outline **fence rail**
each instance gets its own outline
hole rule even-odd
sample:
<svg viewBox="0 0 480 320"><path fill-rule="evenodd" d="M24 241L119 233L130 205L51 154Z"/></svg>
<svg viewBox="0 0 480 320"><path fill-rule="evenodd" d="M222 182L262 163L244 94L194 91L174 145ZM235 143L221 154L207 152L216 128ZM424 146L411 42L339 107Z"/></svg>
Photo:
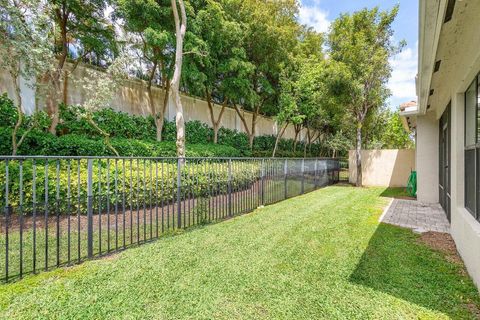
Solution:
<svg viewBox="0 0 480 320"><path fill-rule="evenodd" d="M0 161L0 182L3 186L3 196L1 201L4 212L0 225L0 281L5 282L22 277L26 274L77 263L125 249L130 246L144 243L176 230L220 220L251 211L259 206L271 204L340 181L340 162L335 159L211 158L141 158L77 157L1 156Z"/></svg>

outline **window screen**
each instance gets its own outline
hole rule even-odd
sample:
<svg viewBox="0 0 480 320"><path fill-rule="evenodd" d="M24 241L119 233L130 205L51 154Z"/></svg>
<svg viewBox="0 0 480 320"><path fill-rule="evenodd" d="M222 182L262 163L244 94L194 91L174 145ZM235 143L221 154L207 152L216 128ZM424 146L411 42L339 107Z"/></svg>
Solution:
<svg viewBox="0 0 480 320"><path fill-rule="evenodd" d="M477 137L476 136L476 125L477 119L476 121L477 112L476 114L477 106L477 85L475 80L467 90L465 94L465 145L468 146L475 145Z"/></svg>
<svg viewBox="0 0 480 320"><path fill-rule="evenodd" d="M476 149L465 150L465 206L475 217L475 204L476 200L475 193L475 184L476 180L475 167L476 163L475 158Z"/></svg>
<svg viewBox="0 0 480 320"><path fill-rule="evenodd" d="M478 112L480 109L480 74L477 78L477 87L478 85L477 94L476 102L477 106L477 142L480 142L480 112Z"/></svg>

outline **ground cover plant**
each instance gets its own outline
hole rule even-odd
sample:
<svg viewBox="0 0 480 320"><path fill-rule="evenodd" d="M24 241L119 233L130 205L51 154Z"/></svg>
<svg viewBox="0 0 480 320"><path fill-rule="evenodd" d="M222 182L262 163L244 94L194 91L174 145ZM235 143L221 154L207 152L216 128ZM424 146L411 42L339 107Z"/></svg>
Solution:
<svg viewBox="0 0 480 320"><path fill-rule="evenodd" d="M250 214L160 239L155 242L100 260L87 262L79 266L48 272L0 287L0 317L12 319L17 318L87 318L222 319L313 319L393 319L474 319L480 304L478 292L459 261L446 259L444 255L421 242L419 236L406 229L378 223L378 219L388 201L379 188L357 188L333 186L260 209Z"/></svg>

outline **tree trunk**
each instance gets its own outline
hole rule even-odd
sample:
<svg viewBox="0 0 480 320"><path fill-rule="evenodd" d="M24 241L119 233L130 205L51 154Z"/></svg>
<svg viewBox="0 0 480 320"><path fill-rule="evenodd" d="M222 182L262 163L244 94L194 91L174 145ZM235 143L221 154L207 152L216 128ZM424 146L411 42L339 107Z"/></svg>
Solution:
<svg viewBox="0 0 480 320"><path fill-rule="evenodd" d="M68 74L67 70L64 71L63 88L63 99L62 99L64 104L66 105L67 104L68 92Z"/></svg>
<svg viewBox="0 0 480 320"><path fill-rule="evenodd" d="M17 101L17 108L18 118L16 124L12 133L12 155L17 155L18 149L22 144L24 140L29 133L34 127L35 123L32 123L28 129L23 133L19 140L17 140L18 131L23 123L24 115L22 108L22 101L20 85L18 84L19 78L18 76L13 77L12 75L14 85L15 93Z"/></svg>
<svg viewBox="0 0 480 320"><path fill-rule="evenodd" d="M159 134L159 126L157 108L156 108L154 99L152 91L152 84L157 68L157 61L155 61L152 67L149 78L148 77L147 91L149 103L150 111L154 119L155 124L156 128L156 137L157 141L161 141L161 129L160 132L160 137Z"/></svg>
<svg viewBox="0 0 480 320"><path fill-rule="evenodd" d="M87 117L86 117L88 122L104 137L104 142L107 147L115 154L115 156L119 157L119 153L118 152L113 146L110 141L110 135L105 131L99 127L93 119L93 117L91 113L88 113Z"/></svg>
<svg viewBox="0 0 480 320"><path fill-rule="evenodd" d="M356 164L356 170L357 174L356 179L356 186L358 187L362 187L362 167L361 158L362 138L362 127L361 123L357 123L356 136L356 148L355 152Z"/></svg>
<svg viewBox="0 0 480 320"><path fill-rule="evenodd" d="M294 137L294 146L293 151L296 152L297 145L298 141L298 136L301 130L301 125L294 125L295 136Z"/></svg>
<svg viewBox="0 0 480 320"><path fill-rule="evenodd" d="M249 138L249 144L250 148L253 148L253 144L254 134L252 134L252 132L249 128L245 118L243 114L240 111L240 110L236 104L234 103L233 105L244 126L246 133ZM252 121L253 123L253 120Z"/></svg>
<svg viewBox="0 0 480 320"><path fill-rule="evenodd" d="M52 120L49 130L50 134L56 135L56 127L58 126L60 118L59 114L58 99L58 92L61 92L59 80L60 76L52 76L57 79L52 79L52 87L48 95L47 100L47 110Z"/></svg>
<svg viewBox="0 0 480 320"><path fill-rule="evenodd" d="M163 129L166 110L168 104L170 92L170 82L167 78L164 88L165 88L165 94L162 108L155 119L156 127L156 131L157 129L156 135L157 141L162 141L162 135Z"/></svg>
<svg viewBox="0 0 480 320"><path fill-rule="evenodd" d="M307 155L307 147L308 143L304 143L304 154L303 155L305 159Z"/></svg>
<svg viewBox="0 0 480 320"><path fill-rule="evenodd" d="M306 157L306 150L308 147L309 152L311 152L311 147L313 135L309 127L307 127L307 147L306 145L304 153Z"/></svg>
<svg viewBox="0 0 480 320"><path fill-rule="evenodd" d="M215 119L213 107L211 95L207 88L205 90L206 95L207 103L209 110L211 120L214 133L213 142L215 144L217 144L218 140L218 131L220 127L220 123L227 104L229 99L225 98L223 103L222 104L222 108L218 117L216 121Z"/></svg>
<svg viewBox="0 0 480 320"><path fill-rule="evenodd" d="M252 115L251 133L249 139L249 143L250 149L253 149L254 140L256 132L256 124L259 110L259 106L258 106Z"/></svg>
<svg viewBox="0 0 480 320"><path fill-rule="evenodd" d="M171 0L174 17L176 34L176 41L175 64L174 72L171 83L171 88L172 100L176 109L176 117L177 139L176 143L177 149L177 156L180 158L185 158L185 128L183 112L183 108L179 91L181 76L183 57L183 42L186 30L186 14L183 0L178 0L181 14L181 21L180 19L177 7L177 0Z"/></svg>
<svg viewBox="0 0 480 320"><path fill-rule="evenodd" d="M60 25L61 38L62 52L59 58L57 68L50 76L52 85L49 96L48 95L47 108L48 112L52 119L51 126L50 124L49 132L56 135L56 128L59 122L59 93L63 91L61 88L60 81L62 76L62 72L68 55L68 47L67 24L69 18L69 14L66 8L66 2L64 2L61 8L56 8L56 16Z"/></svg>
<svg viewBox="0 0 480 320"><path fill-rule="evenodd" d="M285 132L288 125L289 124L285 124L282 129L278 132L275 143L272 155L272 157L276 157L275 156L278 146L278 144L284 133Z"/></svg>

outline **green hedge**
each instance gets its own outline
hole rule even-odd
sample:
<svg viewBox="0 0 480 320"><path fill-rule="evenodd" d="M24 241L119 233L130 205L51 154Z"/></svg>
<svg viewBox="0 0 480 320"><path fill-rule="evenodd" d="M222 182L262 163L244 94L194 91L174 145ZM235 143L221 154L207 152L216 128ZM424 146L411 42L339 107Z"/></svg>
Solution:
<svg viewBox="0 0 480 320"><path fill-rule="evenodd" d="M58 138L46 133L50 123L49 117L43 112L36 113L35 119L31 116L26 118L23 126L24 130L35 120L37 125L28 135L18 151L19 155L113 155L111 151L105 146L97 131L83 118L79 116L82 107L60 105L60 122L57 128L57 134ZM93 118L100 128L108 133L111 137L112 144L122 156L175 156L175 149L176 131L175 122L165 121L162 134L163 142L155 142L156 130L153 118L133 115L122 112L118 112L110 108L105 108L93 113ZM275 143L275 136L259 136L254 139L253 150L249 147L248 136L235 130L220 128L218 134L218 144L213 144L213 129L199 121L191 121L186 123L187 155L192 157L201 156L211 157L222 156L228 157L247 156L255 156L270 157ZM4 141L11 141L11 128L16 124L17 114L15 106L5 93L0 98L0 138ZM304 143L297 142L297 152L293 152L294 140L281 138L276 156L281 157L303 157ZM313 144L307 155L312 156L318 156L324 151L319 144ZM0 154L11 154L11 143L1 143L0 148Z"/></svg>
<svg viewBox="0 0 480 320"><path fill-rule="evenodd" d="M73 134L68 134L57 137L43 131L37 130L32 130L27 136L24 142L20 147L18 151L18 155L81 156L113 156L112 151L107 148L103 140L93 139L84 136ZM121 156L165 157L176 157L176 147L175 142L167 141L158 142L153 140L143 140L119 138L112 138L111 143ZM186 153L188 157L239 157L243 156L242 152L230 146L209 144L187 144ZM12 128L0 127L0 141L11 141ZM7 155L12 153L11 143L2 143L0 146L0 154Z"/></svg>
<svg viewBox="0 0 480 320"><path fill-rule="evenodd" d="M108 202L112 206L123 202L123 190L125 190L125 202L128 207L137 205L149 204L149 199L154 199L157 203L176 200L177 184L177 164L175 159L169 160L150 160L136 159L114 160L98 159L93 161L93 193L96 199L97 207L100 199L104 210ZM48 186L48 207L53 213L56 209L57 189L57 163L59 168L58 187L59 213L65 213L69 211L74 212L78 209L85 213L87 202L87 160L49 160L47 168L45 160L37 159L35 163L35 176L33 172L33 162L29 160L24 161L22 166L23 178L23 206L24 213L30 213L32 209L33 197L33 184L35 182L37 210L41 211L44 207L45 191L45 179ZM226 194L228 185L228 168L225 162L212 162L192 161L188 160L181 172L181 192L197 198L206 197L211 193L216 194ZM241 190L249 187L260 178L259 161L233 161L232 166L232 180L231 185L234 190ZM20 204L20 167L18 161L11 161L8 165L9 204L15 214ZM0 162L0 181L6 182L6 162ZM0 206L5 207L5 197L1 197ZM117 180L117 193L114 188L115 176ZM79 194L81 201L77 203ZM72 199L69 204L69 194Z"/></svg>

